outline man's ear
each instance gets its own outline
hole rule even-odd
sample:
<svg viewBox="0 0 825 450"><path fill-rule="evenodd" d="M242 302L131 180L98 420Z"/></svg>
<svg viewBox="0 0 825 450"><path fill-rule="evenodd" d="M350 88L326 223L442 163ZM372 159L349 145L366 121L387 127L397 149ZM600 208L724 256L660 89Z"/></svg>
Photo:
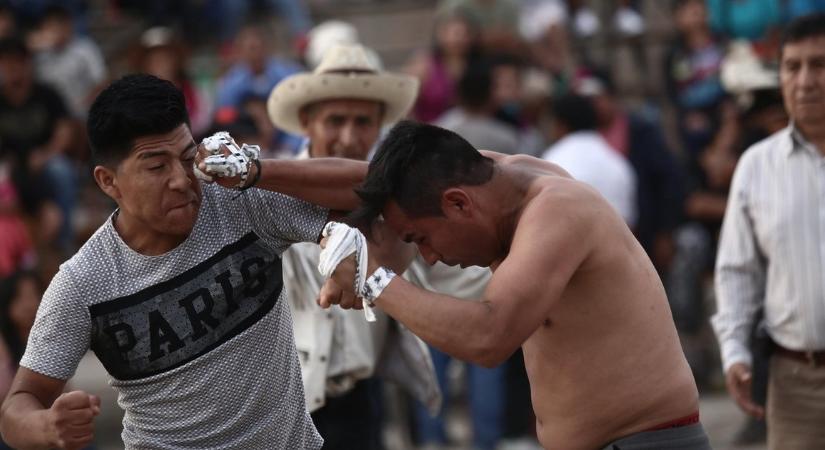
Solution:
<svg viewBox="0 0 825 450"><path fill-rule="evenodd" d="M441 207L444 214L448 217L455 215L462 217L469 217L472 213L474 206L472 199L464 189L454 188L447 188L441 195Z"/></svg>
<svg viewBox="0 0 825 450"><path fill-rule="evenodd" d="M93 175L96 182L103 192L114 200L118 200L120 197L120 193L117 182L117 176L114 170L102 165L96 165L93 171Z"/></svg>

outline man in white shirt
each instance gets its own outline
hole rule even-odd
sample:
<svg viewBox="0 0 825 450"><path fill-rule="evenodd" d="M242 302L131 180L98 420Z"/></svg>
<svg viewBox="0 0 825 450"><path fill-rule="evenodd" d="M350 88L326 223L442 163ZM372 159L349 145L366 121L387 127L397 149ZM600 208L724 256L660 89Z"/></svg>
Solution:
<svg viewBox="0 0 825 450"><path fill-rule="evenodd" d="M712 320L720 345L727 387L731 395L746 413L759 417L767 415L769 449L825 449L825 357L825 206L825 45L825 14L802 17L788 26L781 49L780 80L785 106L792 121L790 126L751 147L740 159L733 179L721 236L716 268L716 289L718 311ZM747 342L756 311L764 307L766 330L774 342L771 360L766 411L753 402L750 395L752 357Z"/></svg>
<svg viewBox="0 0 825 450"><path fill-rule="evenodd" d="M297 245L291 247L283 256L286 289L289 297L308 410L324 441L324 449L380 449L381 421L377 405L381 403L379 385L372 381L375 374L396 381L434 411L440 401L440 394L427 347L424 343L383 314L376 314L376 323L368 323L362 312L337 309L323 310L316 303L324 281L316 269L320 251L317 245ZM275 126L308 139L299 159L336 157L364 161L379 138L382 125L395 122L409 111L417 95L418 81L413 77L381 71L373 52L362 45L336 45L326 51L317 68L311 73L301 73L285 78L271 92L268 104L268 113Z"/></svg>
<svg viewBox="0 0 825 450"><path fill-rule="evenodd" d="M544 152L543 159L558 164L577 180L587 183L599 191L620 214L631 229L635 227L637 216L636 183L636 175L630 163L607 143L598 130L597 116L594 107L589 99L576 95L565 95L552 102L552 132L557 141Z"/></svg>

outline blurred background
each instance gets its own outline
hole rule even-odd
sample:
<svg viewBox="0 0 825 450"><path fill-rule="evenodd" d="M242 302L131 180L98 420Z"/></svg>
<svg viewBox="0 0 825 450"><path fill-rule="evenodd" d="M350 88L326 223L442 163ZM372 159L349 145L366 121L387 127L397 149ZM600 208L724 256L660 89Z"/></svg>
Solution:
<svg viewBox="0 0 825 450"><path fill-rule="evenodd" d="M227 130L240 142L259 143L267 157L293 157L303 140L273 127L264 107L270 89L285 76L315 67L325 49L337 42L360 42L373 50L386 69L414 74L423 82L412 117L437 124L457 109L472 111L495 123L497 139L476 145L504 152L545 156L576 119L558 100L572 96L587 99L595 114L594 128L624 164L632 168L636 189L626 219L657 267L668 292L675 321L701 393L701 417L716 449L764 449L764 424L747 420L725 393L717 348L708 320L714 309L712 282L714 253L731 176L738 157L749 145L786 126L787 120L777 88L776 63L779 33L789 19L825 7L825 1L779 0L686 0L680 1L542 0L8 0L0 1L0 257L2 340L0 344L0 396L5 396L42 292L62 261L73 254L113 210L114 204L98 190L92 179L84 122L90 102L108 81L130 72L147 72L173 81L184 91L196 140L217 130ZM386 448L472 448L472 412L466 367L451 361L446 369L450 388L445 423L446 444L423 443L411 401L386 385L384 439ZM495 439L498 449L536 449L530 400L522 361L517 353L503 368L505 399L495 416L502 431ZM70 385L103 396L103 414L97 421L97 449L120 449L120 412L103 368L88 354ZM584 170L599 178L607 166L584 163Z"/></svg>

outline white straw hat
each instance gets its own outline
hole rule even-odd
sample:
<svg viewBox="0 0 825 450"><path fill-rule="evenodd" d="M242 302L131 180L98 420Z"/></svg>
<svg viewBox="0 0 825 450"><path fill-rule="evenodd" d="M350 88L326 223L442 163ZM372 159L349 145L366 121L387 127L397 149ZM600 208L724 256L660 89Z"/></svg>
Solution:
<svg viewBox="0 0 825 450"><path fill-rule="evenodd" d="M325 53L321 62L313 72L296 74L284 79L273 88L267 103L268 114L274 125L286 131L296 134L303 134L299 113L304 106L318 101L332 99L349 99L370 100L385 103L384 124L394 123L405 116L413 105L418 92L419 82L415 77L381 71L363 46L355 44L341 44L331 48Z"/></svg>

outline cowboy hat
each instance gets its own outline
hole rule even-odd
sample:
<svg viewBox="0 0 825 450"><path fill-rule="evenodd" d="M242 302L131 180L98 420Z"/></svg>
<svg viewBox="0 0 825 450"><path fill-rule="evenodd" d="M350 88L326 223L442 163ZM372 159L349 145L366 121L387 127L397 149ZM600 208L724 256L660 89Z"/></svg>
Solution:
<svg viewBox="0 0 825 450"><path fill-rule="evenodd" d="M267 108L270 119L276 127L295 134L304 134L299 115L302 108L314 102L331 99L353 99L377 101L385 104L384 124L393 123L405 116L414 103L418 90L419 82L415 77L381 71L374 59L369 58L368 53L362 45L342 44L330 48L325 54L321 62L313 72L296 74L284 79L273 88L267 103Z"/></svg>

